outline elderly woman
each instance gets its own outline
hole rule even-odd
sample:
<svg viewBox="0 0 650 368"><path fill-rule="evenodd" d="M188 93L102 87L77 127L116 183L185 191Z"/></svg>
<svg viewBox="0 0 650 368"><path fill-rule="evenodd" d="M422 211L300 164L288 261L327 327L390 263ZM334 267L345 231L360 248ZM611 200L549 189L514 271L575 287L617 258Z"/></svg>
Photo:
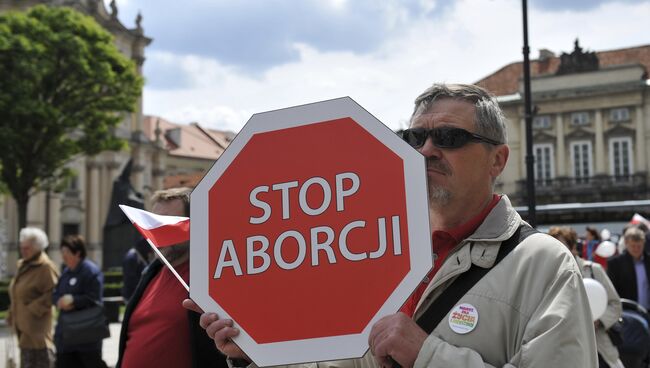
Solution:
<svg viewBox="0 0 650 368"><path fill-rule="evenodd" d="M44 251L48 245L48 237L41 229L28 227L22 229L19 235L21 259L17 262L17 271L9 286L9 294L11 302L7 320L17 334L21 357L21 367L25 368L38 367L53 367L52 312L52 303L51 299L52 291L58 280L58 273L56 267Z"/></svg>
<svg viewBox="0 0 650 368"><path fill-rule="evenodd" d="M78 235L70 235L63 238L60 246L63 260L65 267L52 296L53 300L60 312L59 319L61 315L77 310L88 308L102 302L103 282L103 275L97 266L86 258L87 253L85 243L82 237ZM56 359L56 368L63 368L68 367L91 368L95 367L105 368L106 364L102 359L102 340L72 345L64 344L61 333L61 324L57 323L54 339L57 350Z"/></svg>
<svg viewBox="0 0 650 368"><path fill-rule="evenodd" d="M549 234L564 243L574 255L582 274L583 278L591 278L601 283L607 292L607 306L605 312L594 324L599 362L599 368L623 368L623 364L619 358L619 354L617 349L613 344L607 333L607 329L611 327L621 317L622 309L620 298L605 271L598 263L586 260L580 258L576 249L577 237L576 231L569 227L558 227L556 226L549 229Z"/></svg>

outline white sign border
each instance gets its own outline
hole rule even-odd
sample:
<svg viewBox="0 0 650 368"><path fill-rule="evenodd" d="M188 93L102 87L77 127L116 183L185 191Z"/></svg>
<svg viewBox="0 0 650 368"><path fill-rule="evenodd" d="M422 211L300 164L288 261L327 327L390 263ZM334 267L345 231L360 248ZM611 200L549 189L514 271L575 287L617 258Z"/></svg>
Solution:
<svg viewBox="0 0 650 368"><path fill-rule="evenodd" d="M254 134L350 117L403 160L404 170L410 260L411 270L370 321L360 334L262 344L256 343L246 331L237 325L241 332L234 340L260 367L288 364L363 357L368 348L367 342L371 327L380 318L394 312L399 308L430 270L432 263L432 255L427 196L425 161L423 156L403 141L392 131L348 96L336 99L256 114L247 123L193 191L191 197L190 297L206 311L216 312L221 318L233 318L209 296L208 280L211 276L206 255L208 251L208 197L210 188L221 176Z"/></svg>

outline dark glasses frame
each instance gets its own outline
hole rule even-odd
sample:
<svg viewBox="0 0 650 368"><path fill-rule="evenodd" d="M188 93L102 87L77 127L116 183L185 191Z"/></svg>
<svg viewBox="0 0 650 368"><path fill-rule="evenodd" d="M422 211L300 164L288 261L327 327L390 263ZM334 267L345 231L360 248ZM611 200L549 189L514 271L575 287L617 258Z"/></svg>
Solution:
<svg viewBox="0 0 650 368"><path fill-rule="evenodd" d="M456 127L439 127L434 129L418 128L405 129L402 133L402 139L414 148L421 148L425 143L428 137L431 137L433 145L439 148L452 149L460 148L471 142L480 142L495 145L500 145L504 143L470 132L464 129Z"/></svg>

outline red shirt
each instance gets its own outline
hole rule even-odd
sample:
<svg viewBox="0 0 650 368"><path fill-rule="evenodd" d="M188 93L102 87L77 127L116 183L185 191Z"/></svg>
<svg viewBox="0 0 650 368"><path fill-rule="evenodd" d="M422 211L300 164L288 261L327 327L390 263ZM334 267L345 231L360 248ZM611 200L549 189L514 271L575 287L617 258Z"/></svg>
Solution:
<svg viewBox="0 0 650 368"><path fill-rule="evenodd" d="M188 297L188 293L168 268L163 266L160 271L151 281L145 290L131 317L127 332L127 341L122 362L122 368L148 367L173 368L191 367L190 337L189 324L186 311L181 304L182 300ZM189 260L174 268L187 283L189 278Z"/></svg>
<svg viewBox="0 0 650 368"><path fill-rule="evenodd" d="M474 232L484 220L500 199L499 195L494 194L492 200L484 210L468 221L448 231L434 231L432 235L432 247L434 258L434 265L432 269L423 280L415 291L402 307L400 311L412 317L419 302L430 281L438 271L451 250L464 239Z"/></svg>

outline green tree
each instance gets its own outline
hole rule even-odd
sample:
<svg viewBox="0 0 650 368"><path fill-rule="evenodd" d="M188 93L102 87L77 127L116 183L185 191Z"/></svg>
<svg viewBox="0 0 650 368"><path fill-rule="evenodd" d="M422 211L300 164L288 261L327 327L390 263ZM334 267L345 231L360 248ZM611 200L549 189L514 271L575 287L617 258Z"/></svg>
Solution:
<svg viewBox="0 0 650 368"><path fill-rule="evenodd" d="M0 15L0 179L17 203L20 229L26 225L28 201L35 191L51 186L70 175L64 164L82 154L93 155L105 150L120 149L126 143L112 134L123 113L134 110L138 98L141 94L143 82L133 62L118 51L111 35L91 18L67 7L36 6L25 12L9 12Z"/></svg>

